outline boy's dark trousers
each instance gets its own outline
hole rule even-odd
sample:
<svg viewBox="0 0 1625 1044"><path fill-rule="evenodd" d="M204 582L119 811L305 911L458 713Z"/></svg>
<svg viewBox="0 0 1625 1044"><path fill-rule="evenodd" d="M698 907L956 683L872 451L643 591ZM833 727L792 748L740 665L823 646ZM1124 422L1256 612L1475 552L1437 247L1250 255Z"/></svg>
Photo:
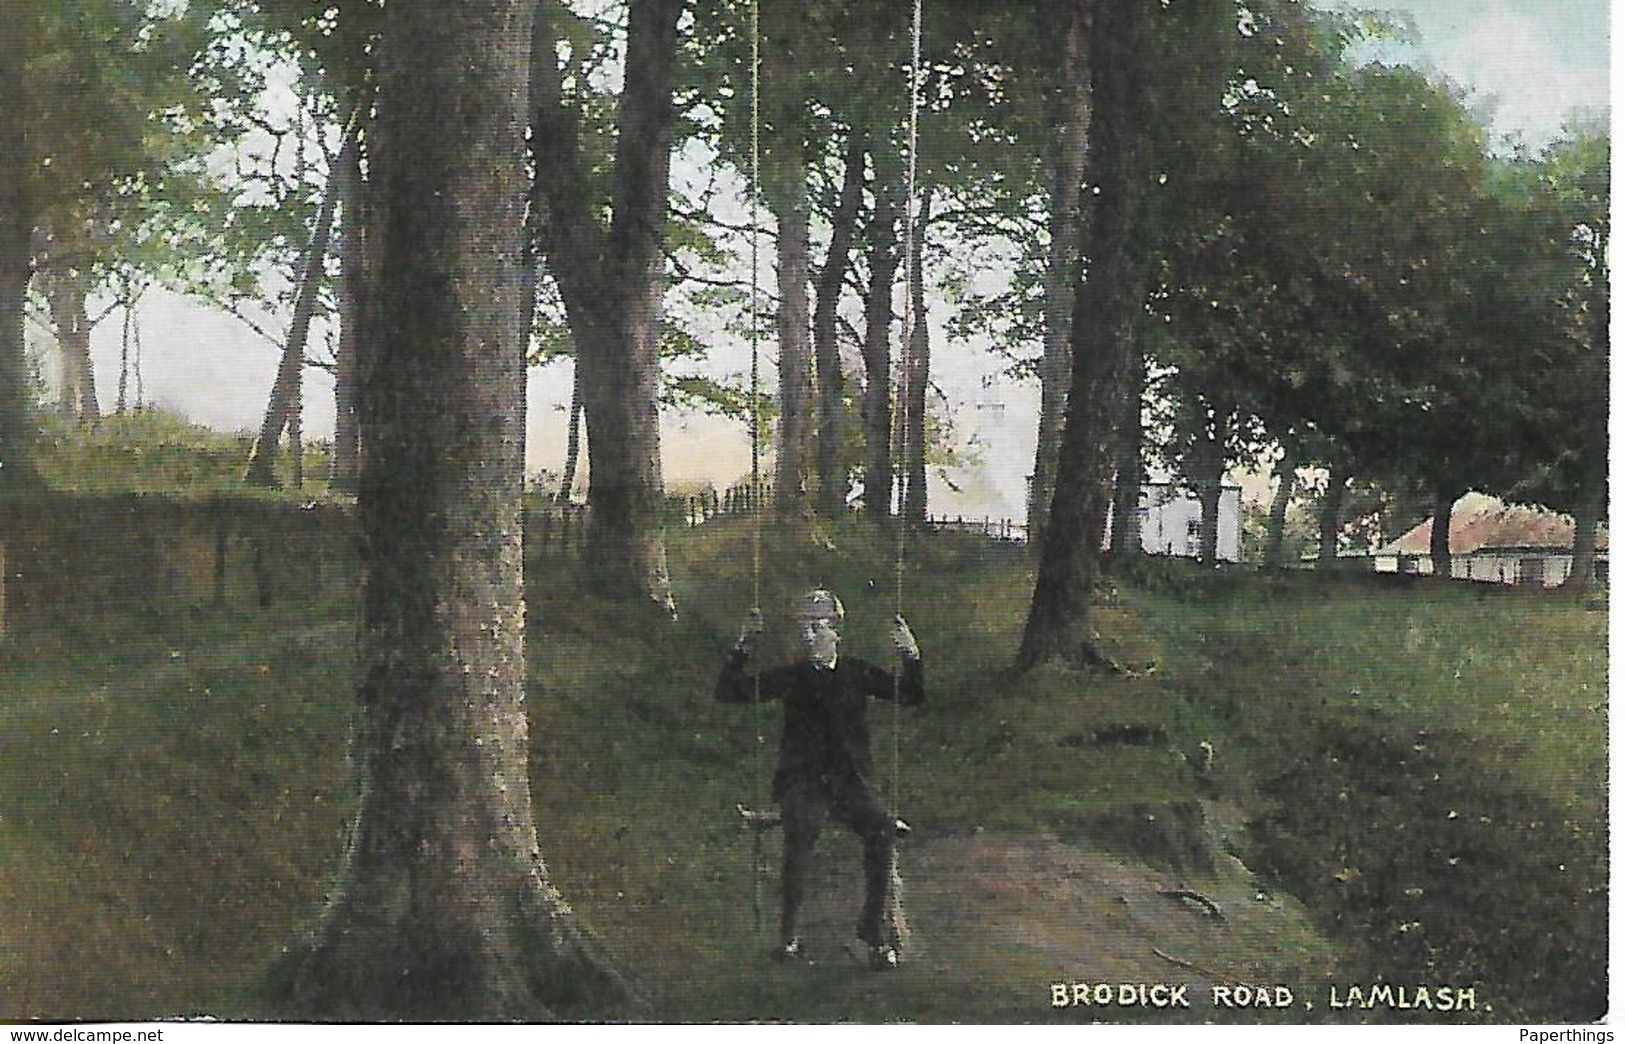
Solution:
<svg viewBox="0 0 1625 1044"><path fill-rule="evenodd" d="M862 840L865 886L865 899L857 926L858 937L872 946L883 942L882 921L887 895L895 821L878 803L866 782L856 775L844 774L809 779L784 779L780 796L784 837L784 859L782 877L781 941L788 943L796 937L798 915L804 898L806 878L815 846L827 815L851 828Z"/></svg>

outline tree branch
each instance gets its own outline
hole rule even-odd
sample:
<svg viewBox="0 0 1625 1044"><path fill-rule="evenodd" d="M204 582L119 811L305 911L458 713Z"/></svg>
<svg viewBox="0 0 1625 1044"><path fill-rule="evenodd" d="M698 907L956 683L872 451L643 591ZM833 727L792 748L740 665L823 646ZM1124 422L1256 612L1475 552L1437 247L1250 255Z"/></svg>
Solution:
<svg viewBox="0 0 1625 1044"><path fill-rule="evenodd" d="M753 289L751 282L743 279L725 279L702 276L695 273L693 269L684 264L676 253L668 250L665 254L666 259L671 266L677 278L681 281L719 288L746 291Z"/></svg>

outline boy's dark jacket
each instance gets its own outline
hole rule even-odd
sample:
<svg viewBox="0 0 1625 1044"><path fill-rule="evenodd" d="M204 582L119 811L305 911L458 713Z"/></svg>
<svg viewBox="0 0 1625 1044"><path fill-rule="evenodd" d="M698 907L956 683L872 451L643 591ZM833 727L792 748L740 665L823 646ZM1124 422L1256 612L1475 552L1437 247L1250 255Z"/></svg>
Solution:
<svg viewBox="0 0 1625 1044"><path fill-rule="evenodd" d="M785 707L778 768L773 781L773 797L778 800L791 784L808 783L839 787L850 781L868 782L873 774L867 718L867 699L899 700L902 706L916 706L924 700L923 666L918 659L906 659L899 675L862 660L841 656L833 669L822 669L802 660L753 675L745 671L747 653L734 650L717 682L716 697L721 702L748 703L759 700L783 700Z"/></svg>

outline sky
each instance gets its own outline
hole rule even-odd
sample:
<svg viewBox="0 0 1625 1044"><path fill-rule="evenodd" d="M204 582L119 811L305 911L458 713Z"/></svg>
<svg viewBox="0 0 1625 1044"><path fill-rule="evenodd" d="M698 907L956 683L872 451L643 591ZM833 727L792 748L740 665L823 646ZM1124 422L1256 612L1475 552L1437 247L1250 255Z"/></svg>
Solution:
<svg viewBox="0 0 1625 1044"><path fill-rule="evenodd" d="M1396 55L1440 72L1473 91L1475 99L1490 102L1494 113L1492 129L1501 134L1517 134L1535 148L1556 137L1572 108L1606 106L1610 87L1609 42L1609 0L1424 0L1408 2L1321 0L1315 5L1333 8L1365 7L1391 9L1408 16L1421 36L1417 48L1396 48Z"/></svg>
<svg viewBox="0 0 1625 1044"><path fill-rule="evenodd" d="M1493 133L1516 136L1535 149L1559 134L1563 119L1575 108L1603 109L1610 99L1609 0L1362 0L1316 0L1317 6L1359 6L1396 10L1413 20L1419 39L1388 56L1424 65L1467 87L1476 103L1493 106ZM171 295L154 292L139 312L146 400L177 411L196 422L225 430L256 429L278 365L278 350L233 319ZM960 495L941 485L932 491L934 510L1020 519L1035 435L1037 390L998 379L997 366L972 345L943 345L939 331L933 356L934 373L953 405L958 431L974 441L981 466L957 475ZM730 483L749 470L748 437L742 424L706 417L666 417L663 444L667 484ZM562 461L570 376L565 365L532 370L529 381L528 468L558 470ZM115 403L122 324L115 315L93 331L93 357L99 397L105 410ZM307 369L305 430L310 438L330 437L333 423L332 381L324 371ZM930 1L924 11L929 30Z"/></svg>

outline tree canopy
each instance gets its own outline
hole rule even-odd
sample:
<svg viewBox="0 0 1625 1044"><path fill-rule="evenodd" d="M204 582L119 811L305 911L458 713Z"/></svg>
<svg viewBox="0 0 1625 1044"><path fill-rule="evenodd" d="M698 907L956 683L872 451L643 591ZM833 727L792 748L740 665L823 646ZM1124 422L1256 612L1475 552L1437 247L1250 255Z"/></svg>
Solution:
<svg viewBox="0 0 1625 1044"><path fill-rule="evenodd" d="M1104 183L1090 46L1104 41L1097 4L932 5L925 19L920 70L909 68L909 4L654 4L602 7L544 3L548 33L526 70L542 101L530 118L534 191L527 219L538 300L530 356L580 355L590 454L596 454L605 559L638 558L625 583L662 601L654 505L661 486L652 422L662 410L704 408L740 416L752 407L737 360L744 310L754 298L777 323L778 391L761 404L779 423L780 478L835 515L860 487L872 513L891 510L891 476L906 455L891 432L902 388L898 319L918 292L955 353L1004 353L1011 373L1044 385L1030 522L1047 512L1074 353L1094 354L1102 317L1073 308L1118 243L1086 241ZM1158 8L1137 77L1149 113L1147 219L1133 248L1149 276L1121 402L1125 477L1138 470L1138 408L1148 406L1150 445L1172 469L1188 472L1282 453L1397 490L1477 488L1580 513L1596 512L1606 452L1608 132L1580 122L1544 151L1496 152L1464 91L1414 67L1365 61L1366 44L1409 31L1369 13L1327 13L1290 0L1191 2ZM241 314L280 346L314 316L332 316L365 343L363 257L365 194L334 207L343 141L355 134L355 194L369 183L370 92L383 41L381 4L359 0L316 6L282 0L137 5L99 0L79 5L13 4L22 58L13 94L25 166L14 188L28 235L26 276L71 359L84 356L97 295L133 303L143 285L166 283ZM920 103L916 198L930 197L917 288L893 286L908 267L902 193L911 83ZM753 135L760 146L759 188L779 278L746 274ZM908 394L924 440L950 428L919 378ZM751 98L752 14L759 14L762 98ZM93 380L79 374L76 410L94 412ZM8 395L31 379L21 362L7 370ZM337 241L325 260L312 253L325 224ZM643 448L616 456L612 444L634 430Z"/></svg>

